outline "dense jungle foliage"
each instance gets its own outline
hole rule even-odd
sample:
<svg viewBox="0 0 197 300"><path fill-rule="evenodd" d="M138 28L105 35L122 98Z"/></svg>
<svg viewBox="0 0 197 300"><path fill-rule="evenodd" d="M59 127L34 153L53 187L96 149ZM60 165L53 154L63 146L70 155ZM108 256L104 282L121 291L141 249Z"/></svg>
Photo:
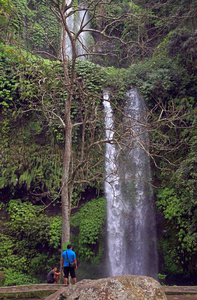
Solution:
<svg viewBox="0 0 197 300"><path fill-rule="evenodd" d="M113 102L123 106L125 92L132 85L136 85L144 97L149 111L155 111L149 117L150 129L150 145L153 156L152 169L155 202L158 210L157 218L158 230L158 248L160 261L159 272L165 283L197 284L197 154L197 106L196 101L197 79L197 57L196 0L136 1L114 0L104 13L108 16L120 16L132 6L132 13L127 21L116 23L112 31L127 43L124 49L119 43L115 45L120 53L120 59L97 57L89 61L77 61L77 74L82 75L89 94L96 94L100 109L98 113L102 120L102 109L101 98L103 87L111 87L114 95ZM28 0L0 0L0 123L1 127L0 138L0 196L1 200L0 207L0 270L6 274L5 285L43 282L52 265L59 264L61 249L61 208L59 190L61 183L63 146L64 136L58 122L48 121L47 117L38 107L44 98L49 108L52 102L56 112L63 111L63 101L65 94L62 83L62 71L60 65L54 58L59 47L61 38L61 26L52 11L49 0L42 1ZM80 277L90 276L94 278L105 274L98 273L98 266L105 256L105 247L104 234L106 214L102 176L97 180L77 185L74 190L72 202L71 231L71 238L78 256L79 264L92 267L86 273L79 273ZM105 148L92 151L91 166L97 166L92 172L103 174L105 165L101 158ZM72 110L72 118L77 120L80 109L80 89ZM155 126L161 112L157 107L158 103L171 115L170 123L166 121L167 115L162 116L160 126ZM73 139L73 155L78 158L79 132L75 129ZM107 19L93 21L94 28L101 30L106 25ZM96 130L99 138L102 134L102 125ZM178 111L182 118L172 118ZM51 54L52 59L48 59L46 52ZM37 110L31 110L36 103ZM37 50L39 54L31 54Z"/></svg>

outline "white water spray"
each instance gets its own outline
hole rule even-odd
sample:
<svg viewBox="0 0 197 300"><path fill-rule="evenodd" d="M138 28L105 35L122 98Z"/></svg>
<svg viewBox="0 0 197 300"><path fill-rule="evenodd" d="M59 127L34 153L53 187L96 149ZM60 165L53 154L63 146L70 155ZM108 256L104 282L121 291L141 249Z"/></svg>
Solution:
<svg viewBox="0 0 197 300"><path fill-rule="evenodd" d="M151 186L151 177L150 162L148 154L149 150L149 140L146 123L146 109L144 101L136 89L132 88L126 95L127 98L125 106L125 119L123 120L126 133L124 143L128 145L125 146L123 152L119 153L115 143L110 143L106 145L106 165L105 163L107 181L105 184L105 189L107 201L107 226L108 240L109 272L110 276L126 274L143 275L147 275L157 278L157 267L158 263L156 245L156 230L155 215L153 199L153 194ZM106 139L112 140L114 136L113 112L109 100L109 92L105 91L104 96L105 119L106 129Z"/></svg>

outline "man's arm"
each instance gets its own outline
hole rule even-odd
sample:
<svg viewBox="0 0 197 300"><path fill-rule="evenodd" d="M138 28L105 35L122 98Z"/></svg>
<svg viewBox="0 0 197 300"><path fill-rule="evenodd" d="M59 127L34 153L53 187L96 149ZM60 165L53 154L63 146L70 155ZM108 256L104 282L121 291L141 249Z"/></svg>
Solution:
<svg viewBox="0 0 197 300"><path fill-rule="evenodd" d="M63 270L64 264L64 258L62 256L62 261L61 266Z"/></svg>
<svg viewBox="0 0 197 300"><path fill-rule="evenodd" d="M77 261L78 260L74 259L75 265L76 267L75 268L77 269Z"/></svg>
<svg viewBox="0 0 197 300"><path fill-rule="evenodd" d="M59 276L61 273L59 272L60 273L55 272L55 275Z"/></svg>

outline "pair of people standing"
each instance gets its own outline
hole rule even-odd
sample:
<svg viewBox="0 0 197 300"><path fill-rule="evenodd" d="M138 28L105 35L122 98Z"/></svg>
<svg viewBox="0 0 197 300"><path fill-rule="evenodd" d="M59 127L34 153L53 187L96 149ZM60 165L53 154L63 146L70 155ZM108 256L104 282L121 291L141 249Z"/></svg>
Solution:
<svg viewBox="0 0 197 300"><path fill-rule="evenodd" d="M72 279L75 285L77 281L76 279L75 268L77 269L77 264L76 255L74 251L72 249L72 245L70 244L68 245L67 246L67 250L62 253L62 266L64 273L64 280L66 287L68 284L68 277L70 273ZM48 273L47 278L47 283L58 283L58 278L59 280L60 273L57 273L57 268L56 266ZM70 266L74 261L75 265L76 266Z"/></svg>

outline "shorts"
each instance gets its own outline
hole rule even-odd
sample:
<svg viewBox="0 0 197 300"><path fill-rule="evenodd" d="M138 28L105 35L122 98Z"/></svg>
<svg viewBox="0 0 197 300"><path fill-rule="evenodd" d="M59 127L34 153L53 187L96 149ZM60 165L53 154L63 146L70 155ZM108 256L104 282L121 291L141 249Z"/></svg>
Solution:
<svg viewBox="0 0 197 300"><path fill-rule="evenodd" d="M51 284L55 282L55 279L54 278L48 281L46 282L50 284Z"/></svg>
<svg viewBox="0 0 197 300"><path fill-rule="evenodd" d="M75 268L68 267L64 267L64 277L67 278L68 278L70 272L70 274L72 279L75 278L76 278L75 272Z"/></svg>

